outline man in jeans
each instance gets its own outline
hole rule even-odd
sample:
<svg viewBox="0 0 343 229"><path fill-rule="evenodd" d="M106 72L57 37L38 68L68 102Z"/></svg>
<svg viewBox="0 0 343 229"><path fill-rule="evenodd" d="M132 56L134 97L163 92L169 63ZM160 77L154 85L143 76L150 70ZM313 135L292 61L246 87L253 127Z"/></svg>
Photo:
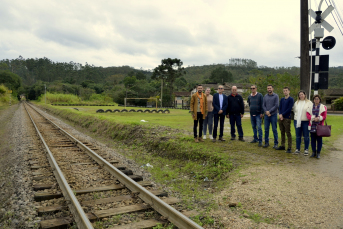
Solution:
<svg viewBox="0 0 343 229"><path fill-rule="evenodd" d="M291 153L292 144L291 127L291 111L294 103L294 99L290 96L290 91L288 87L284 87L283 89L283 93L285 97L281 99L279 109L279 126L281 133L281 146L275 149L278 150L285 150L285 134L287 134L288 144L288 148L286 152Z"/></svg>
<svg viewBox="0 0 343 229"><path fill-rule="evenodd" d="M262 140L263 136L262 131L261 124L264 111L263 110L263 96L262 94L257 92L257 86L253 85L249 88L251 89L251 93L249 96L247 101L249 105L250 109L250 116L252 128L253 128L254 138L250 143L259 143L258 146L262 148ZM258 138L257 135L257 131L258 133Z"/></svg>
<svg viewBox="0 0 343 229"><path fill-rule="evenodd" d="M264 96L263 103L263 109L265 113L264 119L265 125L264 123L265 129L265 145L262 147L267 148L269 145L269 130L270 124L272 125L272 129L274 136L274 147L272 148L276 149L278 146L278 142L277 121L277 111L279 103L279 98L277 94L273 92L273 86L268 84L267 89L268 93Z"/></svg>
<svg viewBox="0 0 343 229"><path fill-rule="evenodd" d="M238 136L240 141L244 141L243 136L243 132L241 119L243 118L244 112L244 104L242 96L237 93L237 88L236 86L232 86L231 92L232 92L228 97L228 104L227 113L226 117L230 119L231 131L231 140L235 140L236 136L235 131L235 125L236 123L238 134Z"/></svg>
<svg viewBox="0 0 343 229"><path fill-rule="evenodd" d="M203 88L202 85L198 85L197 88L197 92L192 95L190 105L190 109L194 123L193 129L194 133L194 139L196 143L203 142L202 136L203 120L207 115L207 111L208 109L207 104L207 100L206 96L202 92ZM199 136L198 138L197 132L197 128L199 122Z"/></svg>

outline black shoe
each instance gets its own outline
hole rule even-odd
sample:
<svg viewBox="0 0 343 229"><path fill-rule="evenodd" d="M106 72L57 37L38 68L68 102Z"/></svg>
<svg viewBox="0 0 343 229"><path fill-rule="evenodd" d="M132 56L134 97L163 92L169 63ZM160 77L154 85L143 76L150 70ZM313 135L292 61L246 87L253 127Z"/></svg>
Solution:
<svg viewBox="0 0 343 229"><path fill-rule="evenodd" d="M221 138L217 139L220 141L225 141L225 139Z"/></svg>
<svg viewBox="0 0 343 229"><path fill-rule="evenodd" d="M231 137L231 140L235 140L235 137Z"/></svg>
<svg viewBox="0 0 343 229"><path fill-rule="evenodd" d="M242 136L241 138L240 136L239 141L245 142L245 141Z"/></svg>
<svg viewBox="0 0 343 229"><path fill-rule="evenodd" d="M286 152L287 153L291 153L291 148L288 148Z"/></svg>
<svg viewBox="0 0 343 229"><path fill-rule="evenodd" d="M317 157L315 158L320 159L320 152L317 152Z"/></svg>
<svg viewBox="0 0 343 229"><path fill-rule="evenodd" d="M212 141L213 142L215 143L216 142L216 138L213 138Z"/></svg>
<svg viewBox="0 0 343 229"><path fill-rule="evenodd" d="M262 144L262 142L259 142L258 146L260 147L264 146Z"/></svg>
<svg viewBox="0 0 343 229"><path fill-rule="evenodd" d="M263 148L265 148L269 147L269 143L265 143L265 145L263 145Z"/></svg>
<svg viewBox="0 0 343 229"><path fill-rule="evenodd" d="M316 157L316 151L313 151L312 156L311 154L310 158L315 157Z"/></svg>
<svg viewBox="0 0 343 229"><path fill-rule="evenodd" d="M285 147L284 146L280 146L274 149L278 150L285 150Z"/></svg>
<svg viewBox="0 0 343 229"><path fill-rule="evenodd" d="M258 141L254 139L255 140L253 140L249 143L257 143Z"/></svg>
<svg viewBox="0 0 343 229"><path fill-rule="evenodd" d="M274 144L273 148L276 149L278 148L278 145L276 144Z"/></svg>

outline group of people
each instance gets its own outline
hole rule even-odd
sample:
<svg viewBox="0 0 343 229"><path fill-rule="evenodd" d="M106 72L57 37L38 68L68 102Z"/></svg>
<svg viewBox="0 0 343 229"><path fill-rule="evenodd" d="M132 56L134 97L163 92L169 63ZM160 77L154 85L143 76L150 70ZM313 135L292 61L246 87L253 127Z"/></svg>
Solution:
<svg viewBox="0 0 343 229"><path fill-rule="evenodd" d="M253 140L249 143L258 143L259 147L269 148L269 130L271 124L274 137L274 144L273 148L277 150L286 150L287 153L292 153L291 115L292 109L294 113L294 126L296 134L296 148L293 154L300 154L302 136L304 139L304 156L309 155L309 145L311 136L312 157L320 158L320 154L322 147L322 137L318 136L316 131L317 125L323 125L327 115L327 107L321 103L321 97L318 95L314 95L312 101L308 100L306 96L306 91L298 91L296 103L290 95L290 90L287 86L283 88L284 97L279 100L279 96L273 92L274 89L272 85L267 86L267 94L264 96L257 91L257 86L252 84L250 94L247 101L250 108L250 119L254 135ZM204 94L202 85L197 85L197 92L192 95L190 105L190 109L194 122L193 130L195 142L202 142L206 139L207 127L209 131L209 137L213 142L217 142L217 137L218 121L220 129L218 141L225 141L223 138L225 117L230 119L231 135L231 140L236 140L236 126L238 134L238 140L245 141L243 137L242 119L244 114L244 104L243 97L237 93L237 87L232 85L231 93L228 97L224 93L224 85L218 85L218 92L211 96L211 88L206 88ZM261 124L264 119L265 139L264 146L262 142L263 136ZM279 123L279 127L281 134L281 142L280 147L278 140L277 123ZM286 148L286 135L287 137L287 151ZM199 125L199 135L197 132Z"/></svg>

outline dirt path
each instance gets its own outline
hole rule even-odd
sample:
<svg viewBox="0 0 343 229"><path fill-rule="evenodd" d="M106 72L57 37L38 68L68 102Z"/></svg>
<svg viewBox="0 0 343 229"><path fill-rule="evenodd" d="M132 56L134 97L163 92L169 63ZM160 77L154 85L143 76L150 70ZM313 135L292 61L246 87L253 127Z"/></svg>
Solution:
<svg viewBox="0 0 343 229"><path fill-rule="evenodd" d="M217 197L217 202L221 206L219 210L214 211L212 215L221 215L226 228L343 228L343 135L333 144L336 150L322 156L320 160L310 158L304 163L299 164L273 165L264 165L255 167L251 167L240 171L235 180L228 188L222 191ZM239 203L240 207L234 208L229 208L228 204L234 202Z"/></svg>

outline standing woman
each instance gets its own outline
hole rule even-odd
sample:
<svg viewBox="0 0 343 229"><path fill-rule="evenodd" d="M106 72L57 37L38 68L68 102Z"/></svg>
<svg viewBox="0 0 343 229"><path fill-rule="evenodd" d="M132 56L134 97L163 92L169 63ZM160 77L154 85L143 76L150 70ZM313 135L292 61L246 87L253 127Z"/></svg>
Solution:
<svg viewBox="0 0 343 229"><path fill-rule="evenodd" d="M301 138L304 137L304 156L308 156L309 140L309 121L307 118L307 110L312 108L313 105L311 101L306 98L306 92L302 90L298 92L298 96L297 100L294 104L293 108L294 114L294 125L296 133L296 149L294 153L292 154L299 154L300 152Z"/></svg>
<svg viewBox="0 0 343 229"><path fill-rule="evenodd" d="M210 139L213 139L212 135L213 121L213 103L212 105L213 100L213 96L210 94L211 90L209 87L207 87L205 93L207 99L208 111L206 118L204 119L203 126L203 139L206 139L207 125L209 131Z"/></svg>
<svg viewBox="0 0 343 229"><path fill-rule="evenodd" d="M314 95L313 98L313 107L308 109L307 112L307 117L310 122L311 144L313 154L309 157L315 157L318 159L320 158L320 154L322 146L322 137L317 136L317 132L316 131L317 125L324 125L324 120L326 120L327 112L327 108L325 105L321 104L321 97L318 95Z"/></svg>

